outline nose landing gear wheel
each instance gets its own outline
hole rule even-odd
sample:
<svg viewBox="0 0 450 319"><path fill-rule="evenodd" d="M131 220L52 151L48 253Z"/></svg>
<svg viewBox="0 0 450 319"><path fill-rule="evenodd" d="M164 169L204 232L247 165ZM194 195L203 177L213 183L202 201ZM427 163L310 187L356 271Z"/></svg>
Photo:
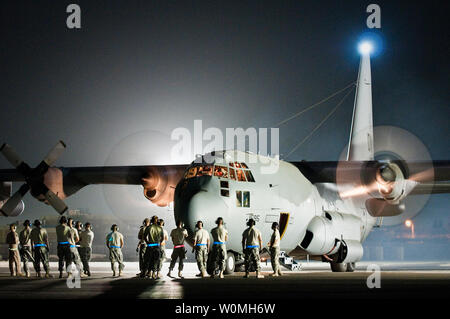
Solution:
<svg viewBox="0 0 450 319"><path fill-rule="evenodd" d="M347 270L347 263L344 263L330 262L330 265L332 272L346 272Z"/></svg>
<svg viewBox="0 0 450 319"><path fill-rule="evenodd" d="M232 274L235 270L235 257L233 253L229 252L228 251L225 261L225 268L224 273L227 274Z"/></svg>

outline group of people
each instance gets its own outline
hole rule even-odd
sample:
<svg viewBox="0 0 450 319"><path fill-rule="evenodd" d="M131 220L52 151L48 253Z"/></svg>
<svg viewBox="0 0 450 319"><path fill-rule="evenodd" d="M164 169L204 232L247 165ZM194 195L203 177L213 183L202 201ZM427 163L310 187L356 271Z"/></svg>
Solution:
<svg viewBox="0 0 450 319"><path fill-rule="evenodd" d="M139 241L138 246L140 273L136 274L142 278L158 279L162 277L161 272L162 265L166 257L165 248L169 236L164 228L164 221L155 216L150 219L146 218L143 222L138 234ZM228 232L224 227L223 217L219 217L216 221L216 227L211 230L211 236L203 227L203 221L197 221L192 251L194 251L199 271L198 277L207 277L207 264L208 258L212 258L213 268L211 278L216 278L216 269L218 278L224 278L225 265L227 254L226 243L228 239ZM242 233L242 247L245 258L245 278L249 277L251 269L255 269L257 278L265 278L261 273L260 260L260 252L263 246L261 233L255 226L256 222L252 219L247 222L248 228ZM183 278L182 272L184 267L183 261L186 257L185 241L188 236L187 230L183 228L183 224L179 219L176 223L176 228L171 231L170 236L174 246L167 276L172 278L172 273L178 260L178 277ZM273 272L271 276L282 276L279 264L280 242L280 234L278 228L278 223L274 222L272 226L273 233L268 244L271 257Z"/></svg>
<svg viewBox="0 0 450 319"><path fill-rule="evenodd" d="M45 228L41 228L42 224L40 220L35 220L33 224L34 228L32 230L30 221L28 219L23 223L24 229L17 235L17 227L14 223L9 226L10 230L7 235L6 241L9 246L9 265L11 276L31 276L28 263L32 261L37 277L42 277L41 272L41 262L45 273L45 278L51 278L49 263L49 245L48 234ZM73 225L73 219L62 216L56 229L59 278L63 277L64 268L69 276L73 275L73 263L77 268L81 277L91 276L89 265L91 257L94 234L91 229L90 223L86 223L83 231L81 222L77 222ZM21 260L23 263L24 274L21 270Z"/></svg>
<svg viewBox="0 0 450 319"><path fill-rule="evenodd" d="M139 255L139 264L140 272L136 275L142 278L158 279L162 277L161 271L166 255L165 251L166 243L170 237L174 246L167 276L172 278L172 273L178 260L178 277L183 278L184 261L187 251L185 247L185 241L189 233L184 229L182 221L176 221L176 228L171 231L170 236L164 228L164 220L154 216L150 219L146 218L138 233L138 245L136 249ZM49 266L49 244L47 231L41 227L41 221L35 219L32 230L30 221L26 220L23 224L25 228L17 235L15 224L11 224L6 240L9 247L9 264L11 276L25 276L30 277L28 262L33 262L37 277L41 277L40 265L42 262L46 278L51 278ZM73 273L73 266L75 266L81 277L91 276L89 264L91 259L94 234L90 223L83 224L78 221L74 224L73 219L62 216L56 229L59 279L63 277L64 268L69 278ZM216 221L216 227L211 230L211 234L203 227L203 221L197 221L192 251L194 252L199 271L198 277L207 277L207 265L208 257L213 265L212 278L223 278L227 254L226 243L228 239L228 232L225 228L223 218L219 217ZM249 277L251 270L256 271L256 278L265 278L261 273L260 260L260 252L263 246L261 232L256 228L254 219L249 219L242 235L242 247L245 263L245 278ZM122 276L124 267L122 249L124 245L124 238L117 225L113 224L110 232L106 237L106 245L109 250L109 256L113 276ZM278 228L278 223L274 222L272 226L273 233L268 243L273 271L272 276L278 276L282 275L279 264L280 242L280 234ZM21 261L22 261L25 274L21 272ZM114 268L117 262L119 271Z"/></svg>

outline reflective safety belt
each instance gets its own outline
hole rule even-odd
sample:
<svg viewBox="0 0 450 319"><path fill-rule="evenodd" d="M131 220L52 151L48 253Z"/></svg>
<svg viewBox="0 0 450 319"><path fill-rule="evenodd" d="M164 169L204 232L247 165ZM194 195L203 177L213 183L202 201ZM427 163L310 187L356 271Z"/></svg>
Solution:
<svg viewBox="0 0 450 319"><path fill-rule="evenodd" d="M119 246L110 246L110 248L122 248Z"/></svg>
<svg viewBox="0 0 450 319"><path fill-rule="evenodd" d="M78 246L74 245L70 245L70 248L76 248Z"/></svg>
<svg viewBox="0 0 450 319"><path fill-rule="evenodd" d="M215 242L212 244L217 245L224 244L224 242Z"/></svg>
<svg viewBox="0 0 450 319"><path fill-rule="evenodd" d="M197 246L206 246L208 244L202 244L198 243L198 244L195 245Z"/></svg>
<svg viewBox="0 0 450 319"><path fill-rule="evenodd" d="M152 244L147 244L148 247L152 247L159 246L161 245L158 243L150 243Z"/></svg>
<svg viewBox="0 0 450 319"><path fill-rule="evenodd" d="M13 251L17 250L17 248L9 248L9 250Z"/></svg>
<svg viewBox="0 0 450 319"><path fill-rule="evenodd" d="M65 242L58 242L58 244L62 245L66 245L70 243L67 241Z"/></svg>
<svg viewBox="0 0 450 319"><path fill-rule="evenodd" d="M246 248L257 248L260 246L258 245L250 245L246 246Z"/></svg>
<svg viewBox="0 0 450 319"><path fill-rule="evenodd" d="M186 247L183 245L178 245L173 247L176 248L174 249L179 248Z"/></svg>
<svg viewBox="0 0 450 319"><path fill-rule="evenodd" d="M35 244L34 247L46 247L46 244Z"/></svg>

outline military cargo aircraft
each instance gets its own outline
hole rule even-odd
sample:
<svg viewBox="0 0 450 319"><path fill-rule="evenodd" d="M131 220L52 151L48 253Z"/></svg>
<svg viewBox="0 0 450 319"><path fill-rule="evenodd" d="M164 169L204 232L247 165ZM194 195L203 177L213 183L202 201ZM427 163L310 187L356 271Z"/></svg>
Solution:
<svg viewBox="0 0 450 319"><path fill-rule="evenodd" d="M84 187L93 184L119 184L142 185L145 197L155 205L166 206L173 202L175 218L183 221L191 237L197 220L202 220L207 229L213 228L217 217L223 217L230 234L227 244L228 253L226 265L229 274L242 260L241 245L241 236L246 220L253 218L262 232L263 238L270 238L272 222L279 222L281 237L281 249L289 254L301 253L310 255L330 263L332 271L342 272L355 270L355 265L363 256L363 243L374 226L383 218L394 218L414 211L414 201L408 202L409 198L436 193L449 193L450 161L438 161L401 154L399 143L414 150L411 154L425 154L427 149L408 144L408 135L391 128L382 128L379 132L380 139L392 141L390 133L400 135L400 141L388 147L377 148L377 136L372 124L372 96L370 58L371 44L366 42L360 45L361 56L357 82L349 144L340 161L303 162L290 162L238 150L218 150L202 156L187 165L112 166L104 167L53 167L54 163L66 146L60 141L36 168L29 167L7 143L1 147L1 152L16 169L0 169L0 179L2 186L0 190L1 214L5 216L17 216L25 209L21 198L29 191L37 199L53 206L58 213L63 214L68 209L63 200ZM11 197L11 182L26 182ZM273 164L278 168L274 173L264 173L262 167Z"/></svg>

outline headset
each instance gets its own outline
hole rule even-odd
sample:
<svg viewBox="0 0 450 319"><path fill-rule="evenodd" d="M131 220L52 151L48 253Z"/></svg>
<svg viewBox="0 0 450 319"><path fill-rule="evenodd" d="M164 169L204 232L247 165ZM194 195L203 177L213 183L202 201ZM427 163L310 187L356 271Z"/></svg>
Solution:
<svg viewBox="0 0 450 319"><path fill-rule="evenodd" d="M197 220L196 227L197 228L199 228L200 223L201 224L203 228L203 222L199 220L198 222Z"/></svg>
<svg viewBox="0 0 450 319"><path fill-rule="evenodd" d="M116 231L114 230L119 231L119 227L115 224L114 223L111 227L111 231Z"/></svg>
<svg viewBox="0 0 450 319"><path fill-rule="evenodd" d="M218 225L222 222L223 222L223 218L222 217L218 217L215 223Z"/></svg>
<svg viewBox="0 0 450 319"><path fill-rule="evenodd" d="M250 227L255 225L256 224L255 220L251 218L251 220L250 218L247 222L247 226L249 226Z"/></svg>

